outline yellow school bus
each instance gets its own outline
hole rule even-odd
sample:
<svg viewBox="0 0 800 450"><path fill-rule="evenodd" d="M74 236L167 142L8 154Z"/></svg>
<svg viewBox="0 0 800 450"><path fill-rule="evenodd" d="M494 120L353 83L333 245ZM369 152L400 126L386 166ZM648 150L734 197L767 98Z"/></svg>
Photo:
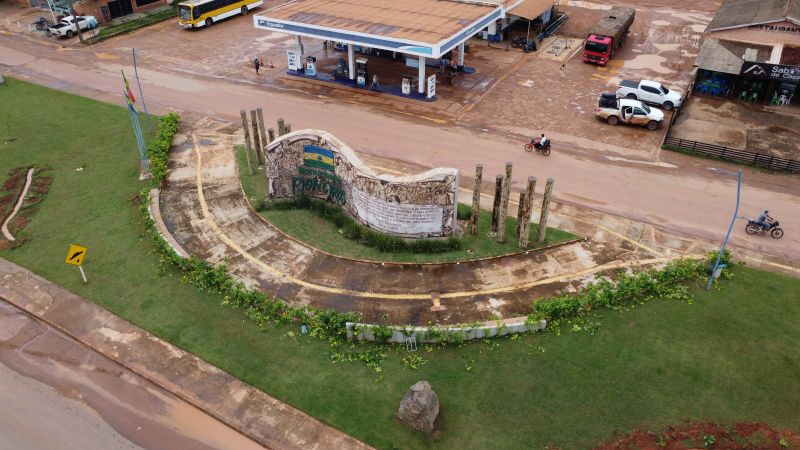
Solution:
<svg viewBox="0 0 800 450"><path fill-rule="evenodd" d="M207 27L221 20L238 14L245 15L252 9L263 4L263 0L190 0L179 3L178 8L178 15L179 23L185 28L194 28Z"/></svg>

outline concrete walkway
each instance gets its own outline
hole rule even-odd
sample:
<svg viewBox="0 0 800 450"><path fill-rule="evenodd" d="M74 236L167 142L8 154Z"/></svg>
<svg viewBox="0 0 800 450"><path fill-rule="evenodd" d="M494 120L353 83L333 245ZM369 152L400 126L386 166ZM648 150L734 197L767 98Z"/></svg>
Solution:
<svg viewBox="0 0 800 450"><path fill-rule="evenodd" d="M48 325L60 334L66 335L80 344L122 366L124 370L116 369L117 378L137 383L132 377L124 375L128 371L167 391L172 395L224 423L266 447L278 449L368 449L368 446L243 382L191 354L184 351L123 320L98 306L0 257L0 298ZM16 329L12 326L20 320L4 321L11 314L0 314L0 347L7 348L6 341L20 343L22 329ZM76 357L75 344L65 345L60 353L54 346L55 340L50 339L51 347L44 346L42 351L56 351L58 358ZM117 386L119 394L123 396L129 386ZM30 341L36 336L28 336L26 342ZM152 448L160 447L158 443L153 443Z"/></svg>
<svg viewBox="0 0 800 450"><path fill-rule="evenodd" d="M564 204L555 204L550 225L586 236L592 239L542 251L490 260L457 264L412 265L380 264L342 259L318 251L285 236L249 208L240 187L232 148L242 140L240 132L232 133L230 124L205 118L194 125L185 124L171 155L170 172L166 188L162 191L160 208L167 230L186 251L214 263L226 261L231 273L249 285L277 295L294 306L310 304L318 307L361 312L363 322L374 322L387 313L391 323L421 325L471 322L497 316L505 318L527 314L531 300L577 289L593 277L621 270L652 267L679 256L701 256L718 245L713 242L676 234L660 228ZM436 301L445 309L430 310Z"/></svg>

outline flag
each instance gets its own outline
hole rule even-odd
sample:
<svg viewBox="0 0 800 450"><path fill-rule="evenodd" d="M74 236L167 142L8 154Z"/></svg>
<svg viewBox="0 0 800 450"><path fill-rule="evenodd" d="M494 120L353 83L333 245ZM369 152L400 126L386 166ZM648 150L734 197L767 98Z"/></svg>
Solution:
<svg viewBox="0 0 800 450"><path fill-rule="evenodd" d="M304 145L304 164L305 166L318 168L330 171L334 170L333 152L332 151L309 145Z"/></svg>
<svg viewBox="0 0 800 450"><path fill-rule="evenodd" d="M125 86L126 94L126 95L131 103L135 103L135 99L131 90L127 79L124 74L124 71L122 71L121 70Z"/></svg>
<svg viewBox="0 0 800 450"><path fill-rule="evenodd" d="M132 113L138 114L138 112L135 108L131 100L131 98L124 90L122 95L126 98L126 102L129 109Z"/></svg>

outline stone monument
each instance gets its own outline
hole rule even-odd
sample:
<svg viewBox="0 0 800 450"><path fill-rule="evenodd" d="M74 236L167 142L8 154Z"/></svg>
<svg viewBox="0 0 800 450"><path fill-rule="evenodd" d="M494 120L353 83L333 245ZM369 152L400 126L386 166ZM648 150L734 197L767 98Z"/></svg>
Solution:
<svg viewBox="0 0 800 450"><path fill-rule="evenodd" d="M457 231L457 207L458 171L453 168L437 168L420 174L405 176L379 175L360 160L352 149L333 136L323 131L306 129L295 131L280 137L267 145L265 149L269 196L273 198L288 197L305 194L337 203L356 219L367 226L384 233L405 238L427 238L448 237Z"/></svg>
<svg viewBox="0 0 800 450"><path fill-rule="evenodd" d="M419 381L411 387L402 400L396 415L402 421L419 431L430 434L434 431L434 424L439 413L439 402L437 396L427 381Z"/></svg>

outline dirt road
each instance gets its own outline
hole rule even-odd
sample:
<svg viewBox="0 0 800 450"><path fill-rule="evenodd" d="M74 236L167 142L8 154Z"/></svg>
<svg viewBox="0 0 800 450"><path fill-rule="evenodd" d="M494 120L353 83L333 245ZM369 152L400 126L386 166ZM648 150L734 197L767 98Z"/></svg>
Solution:
<svg viewBox="0 0 800 450"><path fill-rule="evenodd" d="M325 129L360 151L430 167L442 165L456 167L464 174L472 174L475 164L483 163L485 175L501 173L507 160L515 163L513 189L519 189L528 175L555 178L555 196L563 202L570 202L704 237L721 239L729 223L735 200L735 178L717 175L707 170L710 165L735 172L738 166L677 155L646 146L641 151L651 156L643 159L624 150L640 144L634 140L626 140L619 145L599 144L585 138L576 145L565 146L556 140L554 154L547 158L522 152L522 135L498 133L458 123L445 125L440 122L304 93L259 85L249 79L236 79L227 75L203 75L203 68L169 70L162 61L150 63L144 51L139 72L150 109L156 112L175 110L219 117L237 122L239 110L262 106L269 122L284 116L294 129L309 128ZM144 30L125 37L104 42L99 46L85 48L65 47L8 32L0 35L0 62L7 74L53 87L122 105L120 68L132 73L126 54L146 34ZM734 229L732 242L737 245L800 259L800 212L796 207L800 178L791 176L775 176L745 168L741 215L755 216L761 208L768 207L781 222L787 233L782 240L746 236L741 221Z"/></svg>
<svg viewBox="0 0 800 450"><path fill-rule="evenodd" d="M91 450L151 448L171 449L264 449L257 444L215 419L47 325L32 318L0 299L0 405L0 449L72 449Z"/></svg>

